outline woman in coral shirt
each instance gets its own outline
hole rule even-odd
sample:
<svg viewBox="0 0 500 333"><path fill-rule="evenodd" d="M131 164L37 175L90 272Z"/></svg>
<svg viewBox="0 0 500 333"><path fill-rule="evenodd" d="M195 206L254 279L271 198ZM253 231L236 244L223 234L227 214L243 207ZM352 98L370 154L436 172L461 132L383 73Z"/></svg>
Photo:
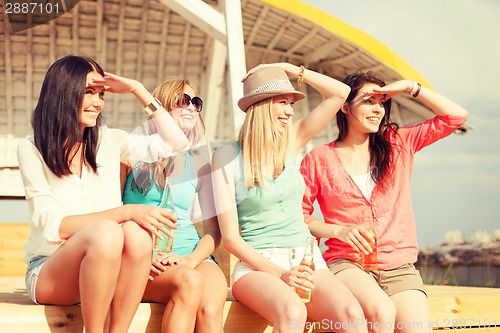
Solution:
<svg viewBox="0 0 500 333"><path fill-rule="evenodd" d="M337 116L339 135L337 140L316 148L306 155L300 167L306 184L303 206L305 220L314 236L326 239L327 250L322 254L329 267L351 290L362 306L368 322L368 329L377 332L430 332L428 303L420 275L413 265L416 261L418 252L415 224L410 195L411 172L414 154L421 149L450 134L466 121L467 111L452 101L413 81L403 80L387 85L370 73L358 72L346 77L343 82L351 87L351 92ZM390 98L402 92L409 92L413 98L417 98L436 113L435 117L414 126L400 128L390 121ZM374 267L363 269L362 257L376 251L377 259ZM323 216L325 224L313 217L313 203L317 200ZM375 249L368 244L374 242L374 236L368 232L370 228L374 231L377 243Z"/></svg>

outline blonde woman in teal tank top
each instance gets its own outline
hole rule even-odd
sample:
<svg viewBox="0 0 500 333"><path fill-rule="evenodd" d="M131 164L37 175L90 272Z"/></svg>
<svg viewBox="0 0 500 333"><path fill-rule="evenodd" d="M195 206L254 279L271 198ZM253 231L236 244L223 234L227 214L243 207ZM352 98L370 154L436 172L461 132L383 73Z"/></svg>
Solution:
<svg viewBox="0 0 500 333"><path fill-rule="evenodd" d="M316 245L314 255L315 270L300 264L309 232L302 213L302 199L305 187L296 162L298 151L332 119L349 94L350 88L341 82L313 71L286 63L259 65L248 72L244 79L244 97L239 100L238 105L247 114L240 130L238 142L224 146L213 152L212 175L217 211L224 247L241 260L234 267L232 278L232 291L235 298L273 323L273 332L303 332L308 317L323 324L328 323L332 331L367 333L362 310L356 299L345 285L329 271ZM302 119L292 121L294 103L306 96L293 87L288 76L297 77L299 84L305 82L320 93L324 99L319 105ZM310 303L304 303L293 289L312 290Z"/></svg>
<svg viewBox="0 0 500 333"><path fill-rule="evenodd" d="M174 176L174 201L177 219L177 228L174 235L174 245L172 253L155 253L152 260L150 277L142 301L166 304L162 322L162 332L210 332L219 333L223 332L222 313L227 293L227 283L224 275L218 265L210 257L220 242L221 237L215 212L209 162L207 157L202 157L195 148L188 152L184 152L168 159L161 159L154 163L130 164L123 176L124 186L123 201L158 206L161 199L166 175ZM202 108L202 100L195 93L188 80L171 80L165 82L155 90L154 95L170 113L191 143L191 147L196 147L202 138L204 131L203 121L200 115ZM204 234L201 238L191 219L191 213L197 195L204 224Z"/></svg>

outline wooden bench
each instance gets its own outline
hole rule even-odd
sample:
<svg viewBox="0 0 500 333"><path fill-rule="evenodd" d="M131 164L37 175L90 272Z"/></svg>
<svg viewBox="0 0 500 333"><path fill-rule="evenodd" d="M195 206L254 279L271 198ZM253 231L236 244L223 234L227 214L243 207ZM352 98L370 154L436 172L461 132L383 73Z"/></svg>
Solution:
<svg viewBox="0 0 500 333"><path fill-rule="evenodd" d="M52 306L34 305L27 297L23 278L25 266L21 259L24 254L22 247L27 240L29 227L27 224L0 224L0 332L32 333L57 332L83 332L83 323L79 306ZM432 315L431 326L437 330L454 329L455 333L500 333L500 289L489 288L442 286L427 286ZM229 289L224 311L224 332L272 332L270 323L248 308L233 299ZM164 305L149 303L141 303L129 331L151 333L160 332L161 321ZM307 322L304 332L329 332L333 330L322 322ZM227 275L234 261L227 253L219 252L218 261L222 261L221 266Z"/></svg>

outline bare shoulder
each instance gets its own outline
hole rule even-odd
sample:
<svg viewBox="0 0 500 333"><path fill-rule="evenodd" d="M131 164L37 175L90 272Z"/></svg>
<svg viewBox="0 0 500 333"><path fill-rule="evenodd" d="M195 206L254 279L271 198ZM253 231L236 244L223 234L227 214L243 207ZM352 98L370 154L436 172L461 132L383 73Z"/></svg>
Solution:
<svg viewBox="0 0 500 333"><path fill-rule="evenodd" d="M233 164L238 154L237 150L232 142L228 142L223 144L215 149L213 154L212 161L214 168L222 168L229 164Z"/></svg>

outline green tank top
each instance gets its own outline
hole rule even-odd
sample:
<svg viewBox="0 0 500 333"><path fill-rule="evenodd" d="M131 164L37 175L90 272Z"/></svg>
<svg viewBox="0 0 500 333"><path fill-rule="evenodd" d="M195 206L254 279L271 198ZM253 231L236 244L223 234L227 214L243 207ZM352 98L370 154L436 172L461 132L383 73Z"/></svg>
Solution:
<svg viewBox="0 0 500 333"><path fill-rule="evenodd" d="M282 248L301 247L305 246L307 237L311 234L304 221L302 209L302 200L305 188L305 184L299 170L293 153L288 155L283 172L275 179L268 178L264 179L265 189L256 184L249 190L244 183L242 156L239 144L236 142L234 146L238 154L236 160L236 173L235 182L237 209L242 238L255 249L272 248Z"/></svg>

